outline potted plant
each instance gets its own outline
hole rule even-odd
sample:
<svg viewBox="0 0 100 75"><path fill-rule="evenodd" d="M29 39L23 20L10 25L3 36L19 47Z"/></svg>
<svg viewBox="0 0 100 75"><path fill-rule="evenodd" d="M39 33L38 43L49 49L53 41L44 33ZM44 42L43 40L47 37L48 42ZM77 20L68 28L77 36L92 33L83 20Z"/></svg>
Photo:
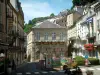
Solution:
<svg viewBox="0 0 100 75"><path fill-rule="evenodd" d="M88 75L93 75L93 71L89 70L87 70L86 73Z"/></svg>

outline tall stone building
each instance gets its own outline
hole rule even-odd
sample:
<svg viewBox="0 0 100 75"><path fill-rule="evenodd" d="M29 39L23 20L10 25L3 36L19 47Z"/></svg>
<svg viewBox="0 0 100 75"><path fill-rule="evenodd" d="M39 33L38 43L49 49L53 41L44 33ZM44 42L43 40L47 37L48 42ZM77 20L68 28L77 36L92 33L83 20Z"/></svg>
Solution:
<svg viewBox="0 0 100 75"><path fill-rule="evenodd" d="M0 53L5 53L8 48L7 37L8 37L7 32L7 27L6 14L6 1L8 0L0 0Z"/></svg>
<svg viewBox="0 0 100 75"><path fill-rule="evenodd" d="M66 35L67 37L66 32L66 28L61 26L57 24L55 24L49 21L45 21L43 22L37 26L34 27L31 32L28 33L27 38L27 57L30 57L30 60L31 62L36 60L37 59L44 59L45 55L49 58L56 57L56 58L60 58L60 56L65 56L66 58L67 54L66 41L67 40Z"/></svg>
<svg viewBox="0 0 100 75"><path fill-rule="evenodd" d="M8 0L7 5L7 22L8 30L7 30L9 38L8 36L8 38L9 48L7 52L7 54L10 59L14 59L16 63L16 65L18 65L22 63L24 58L25 51L24 44L24 29L23 31L24 27L24 15L21 5L21 3L17 1L16 4L18 6L15 6L19 9L16 9L12 6L14 5L10 3L10 0Z"/></svg>

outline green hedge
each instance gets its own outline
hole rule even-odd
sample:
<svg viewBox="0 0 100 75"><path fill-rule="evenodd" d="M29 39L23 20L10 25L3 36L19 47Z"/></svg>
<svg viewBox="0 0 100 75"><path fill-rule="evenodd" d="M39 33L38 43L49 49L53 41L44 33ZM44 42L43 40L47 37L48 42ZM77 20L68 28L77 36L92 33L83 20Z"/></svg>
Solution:
<svg viewBox="0 0 100 75"><path fill-rule="evenodd" d="M76 61L78 65L85 65L85 58L80 56L76 56L75 61ZM99 64L99 59L95 58L88 58L88 59L91 64L89 65L99 65L100 63Z"/></svg>
<svg viewBox="0 0 100 75"><path fill-rule="evenodd" d="M75 60L77 63L77 65L84 65L85 63L85 58L84 58L80 56L76 56Z"/></svg>
<svg viewBox="0 0 100 75"><path fill-rule="evenodd" d="M99 65L100 63L99 64L99 59L95 58L88 58L88 60L89 60L91 64L89 65Z"/></svg>

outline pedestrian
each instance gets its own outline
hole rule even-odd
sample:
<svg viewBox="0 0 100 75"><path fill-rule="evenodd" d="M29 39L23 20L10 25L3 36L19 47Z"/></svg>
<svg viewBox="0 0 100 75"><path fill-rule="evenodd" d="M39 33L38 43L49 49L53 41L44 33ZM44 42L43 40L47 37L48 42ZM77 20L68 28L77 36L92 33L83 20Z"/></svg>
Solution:
<svg viewBox="0 0 100 75"><path fill-rule="evenodd" d="M12 59L12 70L15 70L16 69L16 65L14 59Z"/></svg>

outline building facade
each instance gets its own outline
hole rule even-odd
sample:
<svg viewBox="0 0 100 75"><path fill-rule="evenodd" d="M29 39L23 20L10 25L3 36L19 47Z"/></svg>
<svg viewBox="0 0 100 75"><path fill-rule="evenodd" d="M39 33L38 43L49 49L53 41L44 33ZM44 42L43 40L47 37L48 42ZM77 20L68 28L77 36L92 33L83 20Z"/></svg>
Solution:
<svg viewBox="0 0 100 75"><path fill-rule="evenodd" d="M24 16L21 6L22 5L16 6L19 7L17 11L10 2L10 0L7 4L7 22L8 30L7 30L9 37L8 36L9 49L7 53L9 58L12 59L14 59L16 63L16 65L18 65L22 63L24 59L25 50L24 45L24 29L23 31L24 27Z"/></svg>
<svg viewBox="0 0 100 75"><path fill-rule="evenodd" d="M66 44L65 40L66 42L66 28L63 27L59 25L51 23L50 21L44 21L44 22L37 26L33 28L31 32L27 35L27 42L28 40L27 47L27 57L31 56L30 57L30 61L33 61L37 59L43 60L45 56L45 55L49 58L55 57L58 58L61 56L67 56L67 51Z"/></svg>
<svg viewBox="0 0 100 75"><path fill-rule="evenodd" d="M66 27L67 25L67 16L65 15L66 16L62 16L57 19L56 22L58 24L61 26Z"/></svg>
<svg viewBox="0 0 100 75"><path fill-rule="evenodd" d="M74 50L75 54L74 56L78 56L76 55L80 56L84 56L86 54L84 53L88 53L87 52L84 47L84 44L88 43L87 42L87 35L89 31L87 26L86 22L85 22L87 17L89 16L85 15L81 17L76 23L76 27L77 31L76 29L77 33L76 40L74 44L74 48L78 50L75 52ZM84 12L83 11L83 13L84 13Z"/></svg>
<svg viewBox="0 0 100 75"><path fill-rule="evenodd" d="M67 20L67 30L68 36L67 34L68 37L66 38L71 39L69 38L74 37L74 34L76 36L75 32L76 34L76 25L75 27L76 23L76 22L79 18L79 17L83 16L81 14L76 11L74 11L72 12L69 14L68 13Z"/></svg>
<svg viewBox="0 0 100 75"><path fill-rule="evenodd" d="M100 7L100 2L99 2L94 6L94 10L96 15L96 22L95 20L96 24L96 27L97 25L96 30L96 39L95 44L94 44L98 53L97 55L100 60L100 30L99 32L100 28L100 9L99 11Z"/></svg>
<svg viewBox="0 0 100 75"><path fill-rule="evenodd" d="M7 0L0 0L0 53L3 53L1 52L5 53L8 48L7 37L8 37L7 32L7 27L6 14L6 4Z"/></svg>
<svg viewBox="0 0 100 75"><path fill-rule="evenodd" d="M83 14L84 15L80 18L79 22L78 20L76 24L77 28L77 39L75 45L75 47L79 50L77 50L76 54L73 55L77 55L85 57L87 55L89 57L94 57L98 58L99 56L98 52L99 53L96 43L97 44L99 43L95 42L98 40L98 24L99 26L98 22L97 17L98 19L97 14L97 12L95 10L96 6L98 3L98 2L94 4L89 6L85 7Z"/></svg>

